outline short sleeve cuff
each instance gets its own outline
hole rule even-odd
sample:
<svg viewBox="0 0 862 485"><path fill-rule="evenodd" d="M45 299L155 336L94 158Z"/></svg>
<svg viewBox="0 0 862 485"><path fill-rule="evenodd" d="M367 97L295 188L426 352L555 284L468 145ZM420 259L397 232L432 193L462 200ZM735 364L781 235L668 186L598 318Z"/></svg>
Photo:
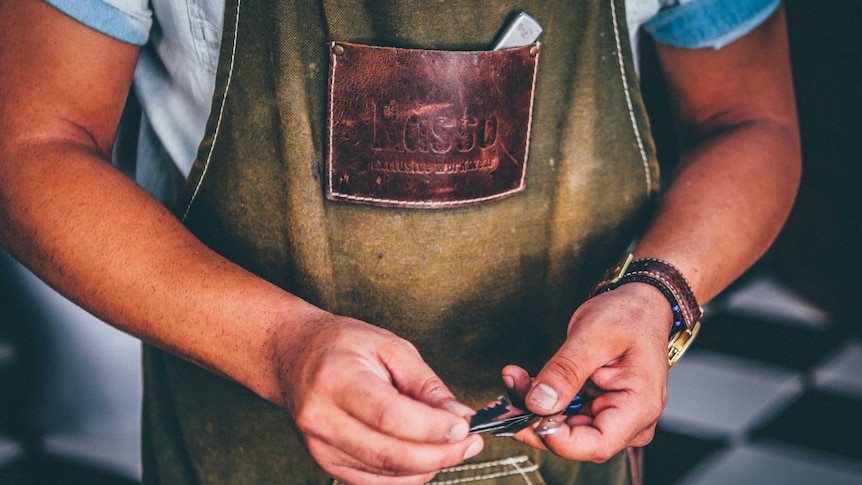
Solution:
<svg viewBox="0 0 862 485"><path fill-rule="evenodd" d="M660 12L643 26L658 42L678 47L691 48L709 48L718 49L738 39L757 27L780 7L781 0L695 0Z"/></svg>
<svg viewBox="0 0 862 485"><path fill-rule="evenodd" d="M153 21L151 12L144 10L137 12L121 8L101 0L46 0L49 4L85 25L104 34L125 42L141 46L147 42L149 34Z"/></svg>

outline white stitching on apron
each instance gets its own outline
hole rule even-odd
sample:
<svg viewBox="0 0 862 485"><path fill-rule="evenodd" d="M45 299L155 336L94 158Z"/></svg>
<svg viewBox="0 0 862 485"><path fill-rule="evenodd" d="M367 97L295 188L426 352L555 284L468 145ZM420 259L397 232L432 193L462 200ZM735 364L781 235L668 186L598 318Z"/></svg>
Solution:
<svg viewBox="0 0 862 485"><path fill-rule="evenodd" d="M333 104L337 73L340 72L337 68L338 64L338 56L332 56L331 79L329 79L328 106L329 114L328 112L329 125L328 129L329 137L327 141L330 148L328 155L327 163L331 168L333 161L333 152L332 148L334 127ZM328 187L330 192L334 192L332 188L334 184L333 181L333 171L330 167L328 171ZM335 43L333 41L330 48L334 47Z"/></svg>
<svg viewBox="0 0 862 485"><path fill-rule="evenodd" d="M626 75L626 72L621 50L621 43L615 4L614 0L610 0L611 14L612 16L617 55L623 87L632 126L643 163L648 195L652 192L652 181L648 161L634 111L633 104Z"/></svg>
<svg viewBox="0 0 862 485"><path fill-rule="evenodd" d="M521 468L515 467L515 470L513 470L477 476L443 481L429 482L429 485L452 485L477 481L482 480L486 480L516 475L520 475L524 476L525 473L532 472L538 470L538 465L533 465L527 468Z"/></svg>
<svg viewBox="0 0 862 485"><path fill-rule="evenodd" d="M237 0L236 11L236 16L234 28L234 36L232 42L229 70L215 129L212 142L209 149L201 176L199 178L192 195L183 214L181 221L184 222L188 215L191 207L201 187L211 161L214 150L220 131L226 103L226 98L230 88L235 61L236 57L239 19L242 0Z"/></svg>
<svg viewBox="0 0 862 485"><path fill-rule="evenodd" d="M528 467L517 466L529 460L528 456L522 455L501 460L458 466L445 469L440 471L440 474L447 473L453 473L462 471L479 470L493 467L506 466L510 466L514 469L470 477L466 477L455 479L431 482L427 485L451 485L486 480L508 476L521 475L524 479L527 485L533 484L525 474L539 470L539 466L536 463Z"/></svg>
<svg viewBox="0 0 862 485"><path fill-rule="evenodd" d="M514 465L528 461L530 459L525 455L521 455L519 456L493 461L456 466L444 469L439 473L456 472L470 470L475 470L497 466Z"/></svg>
<svg viewBox="0 0 862 485"><path fill-rule="evenodd" d="M526 474L531 471L535 471L538 467L538 465L533 465L532 467L524 468L519 467L515 462L511 465L517 470L524 480L526 485L533 485L532 482Z"/></svg>

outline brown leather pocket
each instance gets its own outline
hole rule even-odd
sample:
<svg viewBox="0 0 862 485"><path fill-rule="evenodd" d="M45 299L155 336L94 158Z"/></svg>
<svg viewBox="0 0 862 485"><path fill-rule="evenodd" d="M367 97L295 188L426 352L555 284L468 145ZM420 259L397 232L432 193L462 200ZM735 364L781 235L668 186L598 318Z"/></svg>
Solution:
<svg viewBox="0 0 862 485"><path fill-rule="evenodd" d="M524 190L539 51L539 44L497 51L448 51L390 48L335 42L330 44L328 146L326 182L327 199L382 206L425 208L442 208L472 205L509 196Z"/></svg>

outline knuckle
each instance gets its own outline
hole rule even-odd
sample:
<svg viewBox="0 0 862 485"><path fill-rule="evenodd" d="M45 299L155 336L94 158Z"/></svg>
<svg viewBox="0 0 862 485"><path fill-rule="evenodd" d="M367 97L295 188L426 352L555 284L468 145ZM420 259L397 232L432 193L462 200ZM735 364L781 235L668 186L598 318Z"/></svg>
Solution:
<svg viewBox="0 0 862 485"><path fill-rule="evenodd" d="M590 462L601 464L606 462L612 458L616 455L617 451L606 447L601 447L593 452L590 458Z"/></svg>
<svg viewBox="0 0 862 485"><path fill-rule="evenodd" d="M647 445L652 442L655 434L653 427L641 433L632 440L631 446L638 447L642 447Z"/></svg>
<svg viewBox="0 0 862 485"><path fill-rule="evenodd" d="M420 355L418 349L410 342L401 338L388 339L382 347L383 352L388 355L399 357L406 356L414 358Z"/></svg>
<svg viewBox="0 0 862 485"><path fill-rule="evenodd" d="M319 427L320 420L316 418L315 413L311 410L309 406L301 406L296 409L294 416L294 421L296 426L303 434L315 436L319 435L322 430Z"/></svg>
<svg viewBox="0 0 862 485"><path fill-rule="evenodd" d="M567 354L558 354L551 360L547 364L543 370L553 379L562 383L568 384L573 381L580 381L584 372L583 367L573 358Z"/></svg>
<svg viewBox="0 0 862 485"><path fill-rule="evenodd" d="M424 381L420 387L420 394L436 401L441 401L454 399L454 395L448 389L440 378L436 376L430 376Z"/></svg>
<svg viewBox="0 0 862 485"><path fill-rule="evenodd" d="M368 417L369 423L375 430L383 430L387 429L386 426L389 422L387 414L388 409L384 406L374 406L369 409L369 413Z"/></svg>
<svg viewBox="0 0 862 485"><path fill-rule="evenodd" d="M306 448L311 456L314 457L315 461L321 464L321 466L327 467L331 466L329 462L326 458L328 454L327 448L325 444L318 440L305 437L303 440Z"/></svg>
<svg viewBox="0 0 862 485"><path fill-rule="evenodd" d="M325 410L325 406L318 398L320 394L310 393L292 405L290 410L295 425L303 434L311 436L323 436L326 432L326 426L329 421Z"/></svg>
<svg viewBox="0 0 862 485"><path fill-rule="evenodd" d="M651 407L647 415L647 419L649 423L653 424L657 423L661 416L663 412L664 404L658 404L658 405Z"/></svg>
<svg viewBox="0 0 862 485"><path fill-rule="evenodd" d="M644 422L648 424L652 427L658 422L665 408L667 399L667 394L666 391L658 394L657 399L647 399L642 405L642 410Z"/></svg>
<svg viewBox="0 0 862 485"><path fill-rule="evenodd" d="M377 451L374 460L385 474L397 474L405 469L406 457L407 453L402 450L386 448Z"/></svg>

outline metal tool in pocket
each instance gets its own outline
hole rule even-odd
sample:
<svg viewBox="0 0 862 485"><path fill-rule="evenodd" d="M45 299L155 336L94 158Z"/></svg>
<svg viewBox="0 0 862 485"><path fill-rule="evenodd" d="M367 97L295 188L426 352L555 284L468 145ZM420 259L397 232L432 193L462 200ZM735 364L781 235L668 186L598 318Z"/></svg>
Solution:
<svg viewBox="0 0 862 485"><path fill-rule="evenodd" d="M535 41L541 33L542 29L538 22L531 16L525 12L520 12L506 27L499 36L493 46L491 50L499 50L509 48L525 46Z"/></svg>

